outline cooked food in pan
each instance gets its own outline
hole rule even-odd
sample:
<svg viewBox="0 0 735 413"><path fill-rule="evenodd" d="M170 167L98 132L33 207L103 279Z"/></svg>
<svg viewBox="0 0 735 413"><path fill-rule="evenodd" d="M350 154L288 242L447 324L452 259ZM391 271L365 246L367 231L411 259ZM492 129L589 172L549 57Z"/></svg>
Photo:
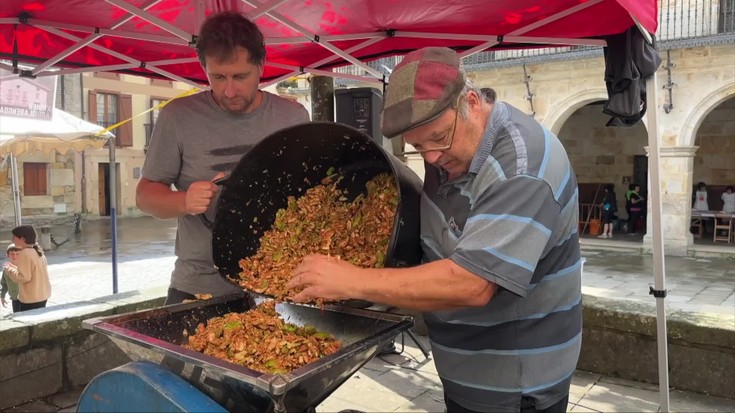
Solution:
<svg viewBox="0 0 735 413"><path fill-rule="evenodd" d="M230 313L209 319L206 324L201 323L197 326L195 334L189 336L188 342L184 347L265 373L285 373L296 369L335 352L341 348L341 343L330 334L318 331L312 326L307 325L302 327L287 323L277 315L274 301L267 301L255 308L243 313Z"/></svg>

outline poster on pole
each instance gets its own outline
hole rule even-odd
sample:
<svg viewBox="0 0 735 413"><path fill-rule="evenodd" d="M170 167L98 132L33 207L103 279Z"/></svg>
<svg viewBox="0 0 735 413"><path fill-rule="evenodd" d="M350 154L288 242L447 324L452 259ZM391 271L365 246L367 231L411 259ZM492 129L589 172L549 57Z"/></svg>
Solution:
<svg viewBox="0 0 735 413"><path fill-rule="evenodd" d="M0 115L14 117L48 120L52 119L56 93L57 76L47 76L34 78L26 77L21 77L5 69L0 69Z"/></svg>

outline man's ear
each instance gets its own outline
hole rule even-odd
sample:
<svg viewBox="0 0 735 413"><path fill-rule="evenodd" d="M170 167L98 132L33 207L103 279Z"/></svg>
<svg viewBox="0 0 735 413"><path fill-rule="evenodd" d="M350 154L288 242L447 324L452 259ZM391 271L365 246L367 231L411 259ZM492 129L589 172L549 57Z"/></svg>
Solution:
<svg viewBox="0 0 735 413"><path fill-rule="evenodd" d="M469 108L472 110L476 109L480 107L483 100L484 99L475 92L476 91L470 90L465 96L466 101Z"/></svg>

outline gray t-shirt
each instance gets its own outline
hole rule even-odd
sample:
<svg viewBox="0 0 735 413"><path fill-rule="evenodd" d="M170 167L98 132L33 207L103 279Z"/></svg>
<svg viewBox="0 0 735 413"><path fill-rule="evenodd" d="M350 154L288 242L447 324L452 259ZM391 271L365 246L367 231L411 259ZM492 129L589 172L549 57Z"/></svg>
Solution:
<svg viewBox="0 0 735 413"><path fill-rule="evenodd" d="M309 121L308 112L299 104L263 91L263 103L252 112L245 114L233 114L219 107L213 99L211 92L207 91L172 101L161 110L154 129L143 168L143 177L149 180L174 185L178 191L186 191L192 182L210 180L219 172L230 173L243 155L264 138L279 129ZM171 279L171 287L192 294L209 293L216 296L234 293L240 290L223 279L215 269L212 260L211 231L205 227L198 216L186 215L178 219L175 253L177 258ZM216 209L216 202L212 202L206 215L211 220Z"/></svg>

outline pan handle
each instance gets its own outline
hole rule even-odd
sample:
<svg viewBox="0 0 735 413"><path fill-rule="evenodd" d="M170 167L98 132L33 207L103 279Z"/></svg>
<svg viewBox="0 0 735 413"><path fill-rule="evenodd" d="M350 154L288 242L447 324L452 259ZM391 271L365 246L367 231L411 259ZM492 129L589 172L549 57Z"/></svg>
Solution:
<svg viewBox="0 0 735 413"><path fill-rule="evenodd" d="M212 229L213 231L214 222L209 220L205 215L203 212L202 214L198 214L198 216L203 225L211 231ZM212 181L210 181L214 184L220 186L224 186L228 180L229 176L226 176Z"/></svg>

